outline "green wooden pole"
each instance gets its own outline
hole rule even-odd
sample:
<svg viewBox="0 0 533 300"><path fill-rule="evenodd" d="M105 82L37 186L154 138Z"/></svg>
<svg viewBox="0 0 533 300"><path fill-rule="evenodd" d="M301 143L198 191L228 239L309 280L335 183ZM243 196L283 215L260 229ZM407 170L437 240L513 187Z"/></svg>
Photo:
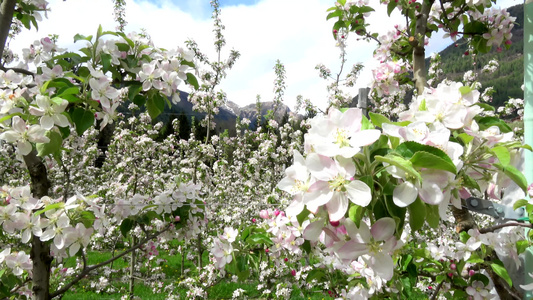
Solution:
<svg viewBox="0 0 533 300"><path fill-rule="evenodd" d="M525 0L524 7L524 91L524 135L526 144L533 145L533 0ZM533 271L533 250L531 247L526 250L525 263L525 271L524 278L525 284L533 283L533 279L528 274ZM524 170L528 183L533 182L533 153L529 151L525 151L525 163ZM530 291L524 294L524 299L529 299L533 298L533 293Z"/></svg>

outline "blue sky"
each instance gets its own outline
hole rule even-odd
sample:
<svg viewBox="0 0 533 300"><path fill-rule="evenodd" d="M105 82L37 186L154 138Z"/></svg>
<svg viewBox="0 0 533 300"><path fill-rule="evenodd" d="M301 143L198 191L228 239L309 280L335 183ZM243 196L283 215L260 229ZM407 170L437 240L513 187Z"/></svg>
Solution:
<svg viewBox="0 0 533 300"><path fill-rule="evenodd" d="M339 52L331 35L332 21L326 21L327 9L335 4L335 0L220 0L222 8L222 22L225 26L226 47L221 55L224 60L231 49L239 50L242 55L219 87L227 93L228 99L242 105L254 103L258 94L264 102L273 100L274 66L278 58L285 66L287 89L285 93L285 104L293 108L298 94L322 107L326 105L328 97L326 87L328 83L319 77L315 67L318 63L323 63L334 72L340 69ZM144 28L152 37L155 45L169 49L184 45L186 39L193 38L203 52L212 58L216 57L214 52L210 0L126 0L126 32L138 32ZM11 46L14 50L28 47L33 41L51 34L59 34L59 47L79 49L83 45L79 43L73 44L73 36L77 33L88 35L94 34L100 24L106 30L114 30L116 26L113 15L113 2L109 0L76 1L48 0L52 10L39 26L39 31L24 32L13 41ZM345 90L352 96L357 95L359 87L368 86L372 77L372 70L378 63L371 57L376 44L357 40L354 34L348 41L348 62L344 69L351 69L351 65L361 61L365 66L356 87ZM378 5L368 21L371 25L371 31L383 34L392 29L394 24L403 23L403 18L387 18L386 6ZM430 41L426 54L430 55L432 51L439 51L451 43L450 39L436 37ZM498 0L498 4L505 7L520 3L524 0ZM84 14L72 13L80 11Z"/></svg>
<svg viewBox="0 0 533 300"><path fill-rule="evenodd" d="M210 18L212 10L211 9L210 0L169 0L174 4L185 12L190 14L195 17L203 19ZM248 6L257 4L261 0L219 0L219 3L222 9L229 6L237 6L241 5ZM149 0L149 2L156 3L160 5L166 1L158 0Z"/></svg>

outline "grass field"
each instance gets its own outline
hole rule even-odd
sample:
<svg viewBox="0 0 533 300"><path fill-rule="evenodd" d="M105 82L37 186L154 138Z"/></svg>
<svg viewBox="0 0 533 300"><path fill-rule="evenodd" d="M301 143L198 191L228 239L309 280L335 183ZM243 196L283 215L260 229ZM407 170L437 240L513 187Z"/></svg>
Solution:
<svg viewBox="0 0 533 300"><path fill-rule="evenodd" d="M190 260L185 260L184 269L189 271L185 276L181 276L181 267L182 259L180 254L172 255L161 253L158 257L160 263L158 267L154 259L151 264L151 268L157 268L151 271L145 266L140 269L140 279L135 279L134 295L140 299L168 299L169 292L157 287L155 293L153 287L173 285L172 294L177 296L181 299L187 299L187 288L179 285L180 281L187 279L187 275L197 276L196 266ZM83 279L66 293L62 299L67 300L120 299L129 292L129 257L116 260L113 264L111 276L102 273L94 274L90 279ZM266 299L257 288L259 281L255 278L245 282L233 282L228 278L220 281L207 289L208 299L231 299L234 291L239 288L245 290L245 299ZM332 299L320 290L303 292L294 285L290 299L296 299L305 300ZM105 261L111 257L111 252L91 252L87 255L89 265ZM103 277L110 281L108 285L99 292L97 288L91 287L91 283ZM75 267L76 261L71 258L65 262L64 267ZM204 252L203 258L204 264L208 261L208 253ZM153 275L161 275L161 271L165 277L153 280ZM111 287L113 292L108 292Z"/></svg>

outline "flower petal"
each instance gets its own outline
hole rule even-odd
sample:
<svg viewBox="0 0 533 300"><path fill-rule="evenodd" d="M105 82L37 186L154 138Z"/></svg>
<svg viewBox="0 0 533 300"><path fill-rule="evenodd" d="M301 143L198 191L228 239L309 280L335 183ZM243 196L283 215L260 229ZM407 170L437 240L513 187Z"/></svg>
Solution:
<svg viewBox="0 0 533 300"><path fill-rule="evenodd" d="M415 201L418 195L418 189L410 182L406 181L396 187L393 192L393 203L399 207L405 207L409 205Z"/></svg>

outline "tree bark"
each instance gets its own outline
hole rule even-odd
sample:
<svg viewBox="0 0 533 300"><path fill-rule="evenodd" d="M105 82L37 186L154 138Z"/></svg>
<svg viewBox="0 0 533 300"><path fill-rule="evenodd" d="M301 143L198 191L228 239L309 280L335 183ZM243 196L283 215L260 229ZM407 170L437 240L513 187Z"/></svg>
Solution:
<svg viewBox="0 0 533 300"><path fill-rule="evenodd" d="M428 18L434 0L424 0L419 14L417 17L415 29L414 40L412 41L413 47L413 74L415 85L419 95L423 92L426 85L425 51L425 47L424 43L425 35L427 30Z"/></svg>
<svg viewBox="0 0 533 300"><path fill-rule="evenodd" d="M0 7L0 58L3 57L3 54L8 35L10 30L14 13L15 5L16 7L17 0L3 0ZM3 61L1 64L3 65Z"/></svg>
<svg viewBox="0 0 533 300"><path fill-rule="evenodd" d="M44 242L41 241L39 237L33 236L32 239L32 248L30 254L33 264L33 275L32 282L33 300L50 300L49 288L50 271L53 258L50 254L50 246ZM47 177L47 170L41 159L37 155L36 151L34 150L29 154L23 157L31 178L31 191L34 198L41 198L48 195L48 191L51 185Z"/></svg>

